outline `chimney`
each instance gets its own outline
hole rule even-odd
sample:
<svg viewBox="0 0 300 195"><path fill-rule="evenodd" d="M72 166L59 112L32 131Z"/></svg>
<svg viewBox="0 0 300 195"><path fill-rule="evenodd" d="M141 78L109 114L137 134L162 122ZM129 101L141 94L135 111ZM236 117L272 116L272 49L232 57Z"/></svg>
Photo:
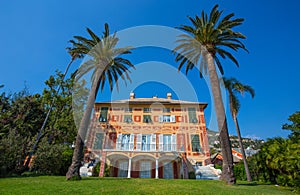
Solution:
<svg viewBox="0 0 300 195"><path fill-rule="evenodd" d="M135 95L132 91L130 94L130 99L134 99L135 97Z"/></svg>
<svg viewBox="0 0 300 195"><path fill-rule="evenodd" d="M172 99L172 94L171 93L167 93L167 99Z"/></svg>

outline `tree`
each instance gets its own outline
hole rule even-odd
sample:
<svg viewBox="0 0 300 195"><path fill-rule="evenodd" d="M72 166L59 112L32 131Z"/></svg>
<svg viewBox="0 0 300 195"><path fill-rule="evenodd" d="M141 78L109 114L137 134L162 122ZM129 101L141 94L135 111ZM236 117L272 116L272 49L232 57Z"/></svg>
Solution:
<svg viewBox="0 0 300 195"><path fill-rule="evenodd" d="M244 20L243 18L231 19L234 15L233 13L226 15L221 21L220 18L223 12L218 10L218 5L215 5L209 15L203 11L200 17L195 15L196 18L188 17L192 24L192 26L182 25L178 28L188 33L190 35L184 34L180 35L177 41L180 44L173 50L176 54L175 62L180 62L178 67L179 71L186 63L186 74L190 70L199 65L200 71L200 76L208 71L213 95L218 124L223 160L222 179L226 181L229 184L234 184L236 181L233 170L233 160L228 132L227 124L224 107L221 94L219 80L215 64L215 62L220 72L223 74L223 69L219 57L220 55L223 59L228 58L238 66L238 62L232 54L225 48L229 48L235 51L242 49L247 51L240 39L245 39L246 37L239 32L233 31L233 28L242 24Z"/></svg>
<svg viewBox="0 0 300 195"><path fill-rule="evenodd" d="M289 119L292 123L283 125L283 129L287 129L292 130L292 132L287 140L281 137L276 137L268 140L264 143L259 152L250 158L249 164L250 169L252 172L252 177L257 180L261 180L265 182L269 182L280 185L286 186L290 186L296 188L294 189L300 191L300 178L299 174L300 168L300 147L299 149L300 142L299 138L296 137L299 130L299 116L300 118L299 111L291 115Z"/></svg>
<svg viewBox="0 0 300 195"><path fill-rule="evenodd" d="M45 118L37 135L34 145L33 145L31 150L29 154L25 164L24 166L27 170L28 167L32 156L36 150L41 139L43 135L43 132L45 128L51 112L53 107L56 102L55 103L55 98L53 98L48 110ZM71 57L71 59L67 66L65 71L63 75L62 76L62 81L63 81L68 72L69 69L72 63L79 57L77 53L76 52L72 52ZM58 94L61 88L61 86L59 85L56 90L55 93L56 94Z"/></svg>
<svg viewBox="0 0 300 195"><path fill-rule="evenodd" d="M3 104L4 107L1 106L0 122L1 120L0 131L2 134L0 141L0 151L1 155L0 166L1 170L4 174L1 173L2 176L6 176L8 174L15 173L19 174L23 172L23 163L28 153L29 148L33 145L32 141L37 132L36 126L41 126L43 117L45 116L41 101L42 97L38 94L33 95L29 95L26 88L22 91L8 96L2 95L1 102L3 99L6 105Z"/></svg>
<svg viewBox="0 0 300 195"><path fill-rule="evenodd" d="M110 36L109 28L108 24L104 24L105 29L101 38L96 35L93 31L88 28L87 29L90 36L90 39L79 36L74 36L75 41L71 39L72 47L68 48L70 54L77 53L81 57L88 56L88 60L84 62L78 70L76 78L79 79L88 73L92 71L91 88L84 113L80 123L76 139L72 162L66 175L66 179L80 179L79 170L83 156L83 150L85 137L89 126L91 114L94 104L99 88L103 89L107 80L112 91L114 83L118 89L118 79L121 77L126 83L126 79L130 79L129 75L130 71L128 68L130 67L134 68L133 64L128 60L119 56L131 53L131 47L117 48L116 46L119 40L116 36L116 33Z"/></svg>
<svg viewBox="0 0 300 195"><path fill-rule="evenodd" d="M51 111L49 115L48 122L44 129L44 131L41 137L46 136L49 144L67 144L71 145L75 138L77 133L76 128L73 117L72 94L74 90L74 76L69 77L71 78L64 79L64 75L61 71L56 71L56 75L51 75L48 80L44 82L48 86L44 88L42 96L43 104L46 111L51 105L54 99L55 102L52 106ZM60 88L60 91L57 91L57 88Z"/></svg>
<svg viewBox="0 0 300 195"><path fill-rule="evenodd" d="M285 130L289 130L293 132L292 133L290 136L291 139L295 141L298 140L299 140L300 136L300 111L298 111L296 112L290 116L289 116L288 120L293 123L291 124L284 124L282 128Z"/></svg>
<svg viewBox="0 0 300 195"><path fill-rule="evenodd" d="M237 117L240 107L240 102L237 96L237 93L244 95L246 91L247 92L252 96L252 99L255 95L254 89L248 85L245 85L233 78L226 79L228 78L223 77L224 86L228 92L229 100L230 111L236 128L238 139L239 144L241 151L244 164L244 166L247 178L248 181L252 181L251 175L248 166L244 148L243 144L239 125Z"/></svg>

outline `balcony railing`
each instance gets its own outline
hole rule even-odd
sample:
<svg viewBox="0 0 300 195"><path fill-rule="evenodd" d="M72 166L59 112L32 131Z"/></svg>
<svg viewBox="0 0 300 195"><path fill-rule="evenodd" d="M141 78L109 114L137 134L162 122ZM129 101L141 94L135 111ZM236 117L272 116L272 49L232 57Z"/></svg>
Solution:
<svg viewBox="0 0 300 195"><path fill-rule="evenodd" d="M183 152L185 151L185 147L183 145L179 146L178 144L141 144L141 146L135 145L131 143L121 144L123 143L115 143L113 144L106 144L104 148L104 150L109 151L132 151L141 152L139 151L146 152Z"/></svg>

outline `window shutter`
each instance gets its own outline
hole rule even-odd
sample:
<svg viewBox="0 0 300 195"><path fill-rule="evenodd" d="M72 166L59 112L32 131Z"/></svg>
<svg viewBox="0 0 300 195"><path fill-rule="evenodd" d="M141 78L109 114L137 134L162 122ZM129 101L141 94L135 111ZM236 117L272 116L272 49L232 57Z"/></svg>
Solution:
<svg viewBox="0 0 300 195"><path fill-rule="evenodd" d="M134 134L130 134L129 146L129 150L132 151L134 147Z"/></svg>
<svg viewBox="0 0 300 195"><path fill-rule="evenodd" d="M141 150L142 140L142 134L137 134L137 141L136 146L136 150L139 151Z"/></svg>
<svg viewBox="0 0 300 195"><path fill-rule="evenodd" d="M159 151L163 151L163 134L159 134Z"/></svg>
<svg viewBox="0 0 300 195"><path fill-rule="evenodd" d="M171 137L172 148L171 149L172 151L176 151L176 134L172 134Z"/></svg>
<svg viewBox="0 0 300 195"><path fill-rule="evenodd" d="M156 134L152 134L151 137L151 146L150 150L152 151L156 151Z"/></svg>
<svg viewBox="0 0 300 195"><path fill-rule="evenodd" d="M122 138L122 134L118 134L117 137L117 144L116 148L117 150L121 150Z"/></svg>
<svg viewBox="0 0 300 195"><path fill-rule="evenodd" d="M172 122L172 123L176 122L175 116L173 115L171 115L170 118L170 122Z"/></svg>

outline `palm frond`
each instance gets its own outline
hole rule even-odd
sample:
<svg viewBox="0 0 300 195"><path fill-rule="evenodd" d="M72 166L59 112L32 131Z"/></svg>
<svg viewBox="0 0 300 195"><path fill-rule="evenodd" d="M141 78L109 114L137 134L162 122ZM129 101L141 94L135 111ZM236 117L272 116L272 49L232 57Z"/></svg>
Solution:
<svg viewBox="0 0 300 195"><path fill-rule="evenodd" d="M127 80L131 81L129 76L130 70L127 68L135 68L133 64L127 59L120 57L126 54L130 54L133 47L129 47L118 48L117 45L119 39L116 35L116 33L110 35L109 26L105 22L103 35L100 39L91 29L87 28L87 31L90 37L91 38L87 38L80 36L74 36L74 39L69 41L73 46L66 48L70 54L79 54L81 57L88 56L90 59L83 63L76 73L76 80L80 79L89 72L93 71L91 79L93 84L96 84L96 94L99 89L104 90L105 83L108 82L109 88L111 91L115 85L118 90L119 85L117 80L120 78L125 81L125 85Z"/></svg>
<svg viewBox="0 0 300 195"><path fill-rule="evenodd" d="M240 108L240 103L237 97L237 93L244 95L245 92L249 92L252 97L253 98L255 94L254 90L251 86L242 84L241 82L234 78L229 78L223 77L224 85L229 94L230 107L232 114L236 116L237 115Z"/></svg>
<svg viewBox="0 0 300 195"><path fill-rule="evenodd" d="M223 74L224 72L219 56L220 56L224 59L228 59L238 66L240 65L237 60L234 56L232 52L240 49L244 50L248 52L245 46L241 40L247 38L241 33L232 29L243 24L244 20L243 18L234 18L234 13L227 14L222 18L223 10L219 10L219 6L215 5L212 9L208 15L203 10L199 16L192 17L188 16L188 18L192 25L182 25L178 28L188 33L186 34L179 35L176 41L177 44L173 51L176 56L175 61L179 62L178 69L181 70L185 64L186 68L185 69L186 74L190 70L195 66L200 66L200 72L204 74L204 62L200 59L204 53L204 49L212 55L217 66L221 73Z"/></svg>
<svg viewBox="0 0 300 195"><path fill-rule="evenodd" d="M93 42L97 43L100 42L100 38L90 29L88 28L85 30L87 30L90 36L93 40Z"/></svg>

